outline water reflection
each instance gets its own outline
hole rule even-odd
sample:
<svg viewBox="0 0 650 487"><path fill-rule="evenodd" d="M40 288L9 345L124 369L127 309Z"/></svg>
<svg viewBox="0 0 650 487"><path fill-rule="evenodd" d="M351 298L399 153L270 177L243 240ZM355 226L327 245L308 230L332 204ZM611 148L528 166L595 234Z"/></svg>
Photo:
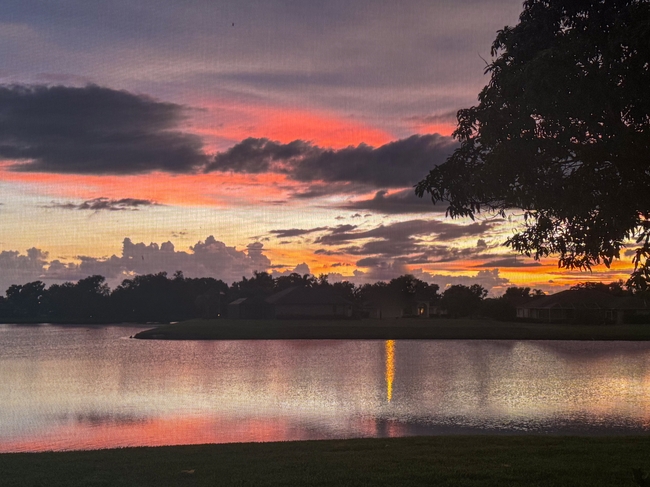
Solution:
<svg viewBox="0 0 650 487"><path fill-rule="evenodd" d="M387 402L391 403L392 397L392 392L394 376L394 358L395 340L387 340L385 343L386 365L385 375L386 385L386 394Z"/></svg>
<svg viewBox="0 0 650 487"><path fill-rule="evenodd" d="M127 327L13 327L0 324L0 451L24 451L196 443L469 433L650 433L650 344L623 342L384 341L276 341L158 342L123 339L138 331Z"/></svg>

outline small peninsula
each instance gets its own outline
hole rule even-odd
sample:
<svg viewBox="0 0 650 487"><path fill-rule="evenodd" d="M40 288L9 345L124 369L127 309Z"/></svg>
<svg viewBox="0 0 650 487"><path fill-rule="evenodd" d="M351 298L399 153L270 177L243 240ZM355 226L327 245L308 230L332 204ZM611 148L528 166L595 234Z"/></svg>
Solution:
<svg viewBox="0 0 650 487"><path fill-rule="evenodd" d="M197 319L159 326L136 334L133 338L144 339L177 340L244 340L257 339L261 340L314 339L437 339L518 340L614 340L637 341L650 340L650 324L598 325L557 324L524 322L502 322L484 319L435 319L403 318L401 319L321 320L314 319L274 320Z"/></svg>

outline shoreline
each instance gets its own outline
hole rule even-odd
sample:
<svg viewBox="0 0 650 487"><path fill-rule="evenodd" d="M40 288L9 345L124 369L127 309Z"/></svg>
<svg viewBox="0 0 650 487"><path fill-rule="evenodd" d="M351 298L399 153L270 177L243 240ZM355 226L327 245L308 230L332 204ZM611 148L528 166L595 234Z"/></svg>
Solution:
<svg viewBox="0 0 650 487"><path fill-rule="evenodd" d="M2 322L0 325L23 326L27 327L32 326L36 327L37 326L45 325L67 327L104 327L108 326L121 327L146 328L153 326L161 326L168 323L156 323L118 322L120 323L112 322L87 322L81 323L59 322L22 322L14 321L12 322Z"/></svg>
<svg viewBox="0 0 650 487"><path fill-rule="evenodd" d="M122 485L146 486L177 485L209 486L216 485L301 485L318 486L325 485L492 486L544 486L549 485L634 486L633 469L650 470L650 437L632 436L619 437L503 436L447 436L334 440L264 443L241 443L183 446L129 448L87 451L0 454L0 468L3 486L19 487L37 485L59 486Z"/></svg>
<svg viewBox="0 0 650 487"><path fill-rule="evenodd" d="M479 319L402 319L389 320L232 320L226 319L204 320L191 320L173 324L163 325L137 333L133 338L160 340L303 340L307 339L326 340L421 340L553 340L616 341L650 341L650 325L640 324L608 325L584 325L511 322L502 322Z"/></svg>

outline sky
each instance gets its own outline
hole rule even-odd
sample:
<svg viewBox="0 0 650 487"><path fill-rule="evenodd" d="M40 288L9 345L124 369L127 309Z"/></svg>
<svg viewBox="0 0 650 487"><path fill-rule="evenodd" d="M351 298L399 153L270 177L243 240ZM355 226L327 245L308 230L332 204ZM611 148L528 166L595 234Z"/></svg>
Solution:
<svg viewBox="0 0 650 487"><path fill-rule="evenodd" d="M528 286L553 292L584 280L609 281L626 278L631 268L629 255L609 268L595 267L592 273L562 271L554 258L537 261L515 254L502 244L523 224L516 210L504 218L483 213L476 221L446 219L444 207L416 197L412 187L452 153L456 111L477 104L477 95L490 79L484 72L497 30L518 23L522 0L290 1L140 0L93 2L82 0L3 0L0 16L0 292L12 285L41 279L49 285L101 273L112 286L137 274L182 270L187 277L212 276L230 283L254 272L329 274L330 281L349 280L359 284L385 280L407 273L441 286L479 283L498 296L509 286Z"/></svg>

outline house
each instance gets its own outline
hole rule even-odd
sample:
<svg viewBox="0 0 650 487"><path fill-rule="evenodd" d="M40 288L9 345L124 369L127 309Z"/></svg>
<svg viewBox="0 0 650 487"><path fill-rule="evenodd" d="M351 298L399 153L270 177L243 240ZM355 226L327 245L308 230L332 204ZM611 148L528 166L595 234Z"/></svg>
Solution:
<svg viewBox="0 0 650 487"><path fill-rule="evenodd" d="M619 323L643 321L646 316L650 323L650 304L642 299L633 296L617 297L600 291L587 289L564 291L532 300L517 307L517 318L545 322L586 323Z"/></svg>
<svg viewBox="0 0 650 487"><path fill-rule="evenodd" d="M368 318L383 319L389 319L409 317L428 318L434 314L439 308L434 306L428 300L408 300L401 297L388 294L365 302L362 306L362 311Z"/></svg>
<svg viewBox="0 0 650 487"><path fill-rule="evenodd" d="M240 298L228 304L228 317L236 319L261 319L266 318L270 315L270 310L268 305L262 296L254 296L252 297L248 297Z"/></svg>
<svg viewBox="0 0 650 487"><path fill-rule="evenodd" d="M294 286L264 298L260 297L244 298L237 299L228 305L228 317L238 319L270 319L275 318L279 319L302 318L352 318L352 303L339 295L333 290L329 288L311 288L299 286Z"/></svg>
<svg viewBox="0 0 650 487"><path fill-rule="evenodd" d="M269 296L265 301L269 306L272 318L352 318L352 303L339 295L332 288L313 288L298 286L294 286Z"/></svg>

